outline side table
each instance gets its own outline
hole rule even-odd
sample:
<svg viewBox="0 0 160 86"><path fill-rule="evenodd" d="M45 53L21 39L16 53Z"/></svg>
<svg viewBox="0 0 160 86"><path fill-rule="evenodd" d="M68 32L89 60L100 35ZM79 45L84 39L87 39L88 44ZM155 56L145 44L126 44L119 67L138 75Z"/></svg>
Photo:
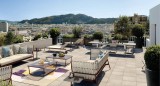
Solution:
<svg viewBox="0 0 160 86"><path fill-rule="evenodd" d="M74 83L80 83L84 80L83 79L82 77L74 77L76 76L70 77L71 73L70 74L70 75L64 79L64 81L68 81L72 84L70 85L73 86Z"/></svg>
<svg viewBox="0 0 160 86"><path fill-rule="evenodd" d="M64 81L68 81L71 82L71 86L73 86L74 83L81 83L83 79L84 78L76 77L68 77L64 79Z"/></svg>

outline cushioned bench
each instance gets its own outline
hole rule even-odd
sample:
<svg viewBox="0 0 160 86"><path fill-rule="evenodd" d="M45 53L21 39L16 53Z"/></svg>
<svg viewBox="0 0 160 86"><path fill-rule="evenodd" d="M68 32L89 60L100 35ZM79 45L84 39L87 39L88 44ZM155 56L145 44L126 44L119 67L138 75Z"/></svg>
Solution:
<svg viewBox="0 0 160 86"><path fill-rule="evenodd" d="M33 52L33 47L22 46L18 45L12 45L8 46L4 46L0 48L0 66L3 66L15 63L19 61L21 61L29 58L34 57Z"/></svg>

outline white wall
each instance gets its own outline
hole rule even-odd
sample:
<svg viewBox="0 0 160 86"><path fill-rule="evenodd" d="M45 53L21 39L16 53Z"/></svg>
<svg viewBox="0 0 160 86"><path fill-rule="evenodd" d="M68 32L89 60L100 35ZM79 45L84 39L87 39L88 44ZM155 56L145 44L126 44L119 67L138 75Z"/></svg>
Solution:
<svg viewBox="0 0 160 86"><path fill-rule="evenodd" d="M151 45L158 44L160 45L160 4L154 7L150 10L150 17L149 15L150 23L150 43ZM156 35L156 44L155 41L155 33ZM155 31L155 27L156 29L156 34ZM155 26L156 24L156 28Z"/></svg>

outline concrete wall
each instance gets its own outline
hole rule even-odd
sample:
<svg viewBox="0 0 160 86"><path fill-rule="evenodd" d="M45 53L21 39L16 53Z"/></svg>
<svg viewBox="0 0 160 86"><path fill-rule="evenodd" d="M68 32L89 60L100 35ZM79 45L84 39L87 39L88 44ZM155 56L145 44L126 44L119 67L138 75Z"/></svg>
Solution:
<svg viewBox="0 0 160 86"><path fill-rule="evenodd" d="M50 37L49 39L45 39L33 41L29 42L25 42L20 45L25 46L25 45L29 46L33 45L35 47L33 48L38 48L42 49L47 47L48 46L52 45L52 39Z"/></svg>
<svg viewBox="0 0 160 86"><path fill-rule="evenodd" d="M30 47L34 46L34 48L38 48L42 49L47 47L48 46L52 45L52 39L50 38L48 39L36 40L37 41L25 42L16 44L8 45L5 46L9 46L15 45L26 46L32 46ZM3 47L2 45L0 48Z"/></svg>
<svg viewBox="0 0 160 86"><path fill-rule="evenodd" d="M150 20L150 45L160 44L160 37L159 39L160 35L160 4L156 6L150 10L150 18L149 16Z"/></svg>

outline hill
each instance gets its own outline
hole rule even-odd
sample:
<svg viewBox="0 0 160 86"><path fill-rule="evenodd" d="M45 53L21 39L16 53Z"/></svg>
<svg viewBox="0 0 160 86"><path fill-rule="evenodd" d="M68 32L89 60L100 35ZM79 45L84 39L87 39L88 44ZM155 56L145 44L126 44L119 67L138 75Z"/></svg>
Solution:
<svg viewBox="0 0 160 86"><path fill-rule="evenodd" d="M31 24L60 24L64 23L71 24L102 24L106 23L110 24L114 23L117 19L118 18L95 18L82 14L75 14L77 15L73 14L68 14L64 15L60 15L47 17L40 18L36 18L29 20L23 20L18 23L23 23L27 22Z"/></svg>
<svg viewBox="0 0 160 86"><path fill-rule="evenodd" d="M7 22L11 24L14 24L19 22L17 21L12 21L4 20L0 20L0 22Z"/></svg>

